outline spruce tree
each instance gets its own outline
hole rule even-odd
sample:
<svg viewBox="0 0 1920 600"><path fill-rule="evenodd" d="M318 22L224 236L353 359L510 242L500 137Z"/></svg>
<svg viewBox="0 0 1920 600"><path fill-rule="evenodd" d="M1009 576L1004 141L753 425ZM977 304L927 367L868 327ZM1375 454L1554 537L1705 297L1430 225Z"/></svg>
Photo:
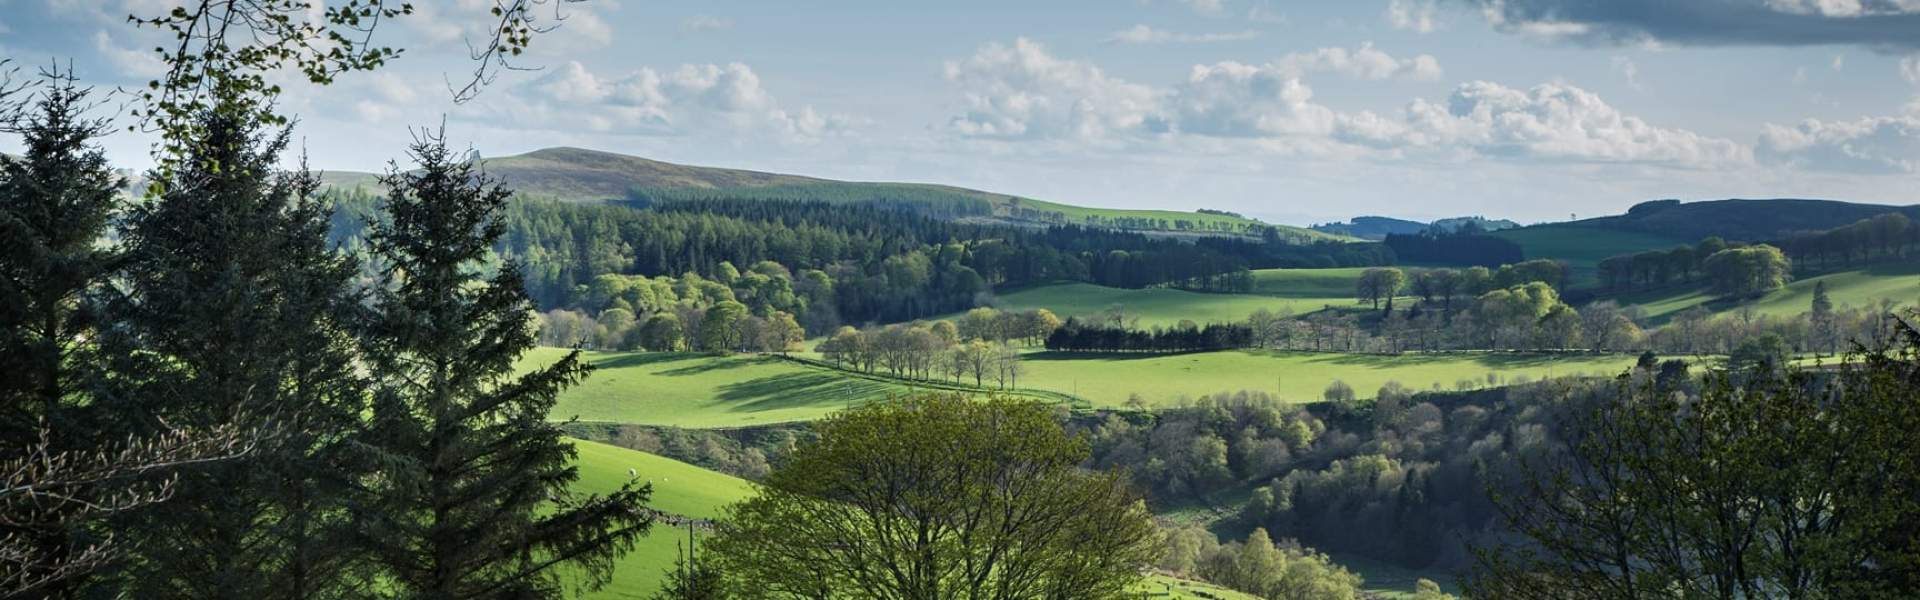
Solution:
<svg viewBox="0 0 1920 600"><path fill-rule="evenodd" d="M0 458L26 457L39 442L48 446L37 450L47 455L98 450L101 440L87 424L85 383L97 374L97 354L92 351L93 320L90 299L109 276L116 254L102 242L110 219L122 208L117 189L124 183L112 172L96 140L109 125L86 117L88 90L75 86L72 77L50 72L32 108L4 115L5 130L19 133L24 153L19 157L0 156L0 363L8 370L0 380ZM91 537L91 512L80 503L50 498L33 498L0 505L0 544L15 550L0 567L0 598L15 592L67 597L83 577L70 573L74 561L87 560L86 549L100 543ZM0 488L23 483L7 479Z"/></svg>
<svg viewBox="0 0 1920 600"><path fill-rule="evenodd" d="M369 246L381 269L363 339L364 356L373 380L372 420L361 442L384 465L380 477L368 479L360 522L362 551L376 562L395 597L429 600L559 597L563 572L577 576L582 588L597 588L609 579L613 563L653 522L642 506L650 489L632 483L605 497L575 494L568 489L578 476L571 462L577 452L548 418L560 391L582 379L590 369L575 354L516 376L516 360L535 343L531 306L517 265L509 262L489 276L482 269L503 229L500 213L511 193L453 158L442 138L428 133L410 149L418 169L402 172L396 166L384 179L392 194L383 204L390 221L374 225Z"/></svg>
<svg viewBox="0 0 1920 600"><path fill-rule="evenodd" d="M289 140L286 130L269 130L239 111L217 109L203 113L177 167L156 178L151 197L131 211L120 232L127 259L122 294L107 306L114 324L101 341L118 360L103 390L103 405L121 418L120 428L132 435L241 430L252 440L247 457L182 470L172 498L123 525L138 547L136 564L121 585L144 598L309 598L346 586L353 556L330 543L347 514L335 505L354 469L339 460L341 444L364 410L363 392L354 375L347 316L355 306L347 287L358 268L332 250L328 241L329 211L316 196L317 179L304 170L286 173L276 167Z"/></svg>

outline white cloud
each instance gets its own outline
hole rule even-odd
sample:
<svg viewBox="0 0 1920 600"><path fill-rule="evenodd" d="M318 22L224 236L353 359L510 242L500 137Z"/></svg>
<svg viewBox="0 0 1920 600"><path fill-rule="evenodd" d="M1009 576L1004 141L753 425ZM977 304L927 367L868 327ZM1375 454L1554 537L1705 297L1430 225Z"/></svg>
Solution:
<svg viewBox="0 0 1920 600"><path fill-rule="evenodd" d="M1541 84L1524 91L1485 81L1472 81L1457 86L1444 110L1418 99L1407 111L1411 139L1431 143L1451 143L1490 156L1533 157L1620 162L1650 162L1696 167L1711 167L1748 162L1748 149L1731 141L1702 136L1687 130L1654 126L1606 104L1597 94L1565 84Z"/></svg>
<svg viewBox="0 0 1920 600"><path fill-rule="evenodd" d="M1830 70L1838 71L1844 69L1844 54L1835 54L1829 66Z"/></svg>
<svg viewBox="0 0 1920 600"><path fill-rule="evenodd" d="M1437 80L1444 74L1436 59L1429 54L1399 60L1385 52L1375 49L1369 41L1352 51L1337 47L1321 48L1309 53L1293 53L1282 57L1270 66L1295 77L1311 72L1322 71L1334 72L1358 78L1379 80L1393 78L1421 80Z"/></svg>
<svg viewBox="0 0 1920 600"><path fill-rule="evenodd" d="M1143 24L1111 34L1105 41L1110 42L1137 44L1166 43L1199 43L1222 42L1251 40L1258 37L1258 33L1251 30L1233 33L1182 34L1153 29Z"/></svg>
<svg viewBox="0 0 1920 600"><path fill-rule="evenodd" d="M1273 13L1269 11L1264 7L1253 7L1248 10L1246 17L1248 21L1256 23L1273 24L1284 24L1288 23L1288 17L1283 13Z"/></svg>
<svg viewBox="0 0 1920 600"><path fill-rule="evenodd" d="M1423 34L1430 33L1440 28L1433 17L1437 7L1432 0L1390 0L1388 11L1388 22L1396 29L1413 31Z"/></svg>
<svg viewBox="0 0 1920 600"><path fill-rule="evenodd" d="M1011 46L989 43L971 57L960 61L947 61L943 66L943 78L966 88L967 114L952 118L948 125L961 135L994 138L1048 138L1071 137L1088 139L1155 129L1150 119L1159 105L1161 92L1150 87L1108 76L1096 66L1050 56L1041 44L1022 38Z"/></svg>
<svg viewBox="0 0 1920 600"><path fill-rule="evenodd" d="M1907 115L1892 117L1869 117L1851 121L1824 121L1809 118L1793 128L1769 123L1760 135L1754 151L1756 160L1764 164L1790 166L1803 169L1860 173L1920 173L1920 109L1918 98L1915 104L1909 104Z"/></svg>
<svg viewBox="0 0 1920 600"><path fill-rule="evenodd" d="M1857 18L1862 17L1906 14L1920 11L1920 2L1908 0L1766 0L1765 5L1769 8L1783 13L1833 18Z"/></svg>
<svg viewBox="0 0 1920 600"><path fill-rule="evenodd" d="M498 107L493 117L520 128L577 130L645 135L770 135L793 141L804 141L846 132L862 124L862 120L842 115L823 115L808 107L792 109L781 106L762 84L757 73L743 63L683 65L667 73L646 68L613 77L603 77L571 60L530 83L513 88L509 94L516 102Z"/></svg>
<svg viewBox="0 0 1920 600"><path fill-rule="evenodd" d="M1920 54L1914 54L1903 58L1900 63L1900 68L1902 76L1910 82L1920 86Z"/></svg>
<svg viewBox="0 0 1920 600"><path fill-rule="evenodd" d="M678 26L678 32L684 35L732 28L733 22L729 19L723 18L704 13L699 13L682 21Z"/></svg>
<svg viewBox="0 0 1920 600"><path fill-rule="evenodd" d="M1611 70L1622 75L1625 78L1628 88L1637 90L1642 88L1637 79L1638 71L1637 67L1628 57L1620 56L1616 56L1611 59Z"/></svg>
<svg viewBox="0 0 1920 600"><path fill-rule="evenodd" d="M1198 13L1210 15L1217 15L1223 13L1225 9L1225 5L1228 0L1172 0L1176 3L1185 6ZM1155 0L1141 0L1141 4L1150 4Z"/></svg>
<svg viewBox="0 0 1920 600"><path fill-rule="evenodd" d="M1340 117L1330 108L1311 102L1313 92L1295 76L1272 66L1256 66L1228 61L1207 65L1196 65L1173 99L1172 111L1179 130L1184 133L1228 137L1246 136L1251 137L1286 136L1327 137L1333 135Z"/></svg>
<svg viewBox="0 0 1920 600"><path fill-rule="evenodd" d="M143 51L123 48L117 45L112 36L105 30L98 30L93 37L95 50L123 75L149 80L157 78L166 73L168 66L155 55Z"/></svg>

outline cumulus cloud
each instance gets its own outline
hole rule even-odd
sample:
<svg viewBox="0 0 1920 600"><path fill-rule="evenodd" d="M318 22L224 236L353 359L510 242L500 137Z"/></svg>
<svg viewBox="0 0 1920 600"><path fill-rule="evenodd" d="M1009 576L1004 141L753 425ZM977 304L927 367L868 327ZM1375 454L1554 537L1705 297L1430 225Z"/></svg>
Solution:
<svg viewBox="0 0 1920 600"><path fill-rule="evenodd" d="M1702 136L1689 130L1654 126L1637 117L1626 115L1591 92L1565 84L1541 84L1524 91L1485 81L1472 81L1457 86L1444 108L1417 99L1406 111L1407 139L1413 143L1458 145L1483 155L1625 162L1646 162L1703 167L1747 162L1747 149L1733 141Z"/></svg>
<svg viewBox="0 0 1920 600"><path fill-rule="evenodd" d="M1104 40L1110 43L1148 44L1159 43L1199 43L1222 42L1251 40L1258 37L1258 33L1250 30L1234 33L1183 34L1154 29L1143 24L1114 33Z"/></svg>
<svg viewBox="0 0 1920 600"><path fill-rule="evenodd" d="M1160 128L1153 116L1163 99L1161 90L1111 77L1094 65L1052 57L1041 44L1022 38L1010 46L997 43L988 44L970 58L943 63L943 78L966 88L967 113L953 118L948 125L962 135L995 138L1046 138L1063 137L1096 138L1114 134L1143 132Z"/></svg>
<svg viewBox="0 0 1920 600"><path fill-rule="evenodd" d="M1311 72L1321 71L1338 73L1357 78L1380 80L1394 78L1425 80L1438 80L1443 73L1436 59L1430 55L1422 55L1398 60L1386 52L1375 49L1369 41L1353 51L1337 47L1321 48L1309 53L1291 53L1274 62L1272 67L1296 77Z"/></svg>
<svg viewBox="0 0 1920 600"><path fill-rule="evenodd" d="M1851 121L1825 121L1811 118L1792 127L1768 124L1760 135L1754 151L1756 160L1763 164L1788 166L1805 169L1871 174L1884 173L1920 173L1920 114L1910 111L1907 115L1890 117L1869 117Z"/></svg>
<svg viewBox="0 0 1920 600"><path fill-rule="evenodd" d="M1396 29L1413 31L1423 34L1430 33L1438 29L1434 16L1436 8L1434 0L1419 0L1413 1L1391 0L1388 9L1388 20L1390 25Z"/></svg>
<svg viewBox="0 0 1920 600"><path fill-rule="evenodd" d="M1124 81L1086 63L1053 57L1039 44L1022 39L1011 46L990 43L971 58L945 63L945 77L965 87L968 110L948 123L952 130L964 136L1005 139L1239 139L1282 144L1297 154L1302 147L1326 155L1369 149L1394 155L1412 152L1594 162L1627 162L1689 167L1717 167L1751 162L1751 149L1731 141L1703 136L1684 129L1660 127L1622 113L1589 91L1563 84L1545 84L1522 90L1480 80L1459 85L1443 105L1417 98L1399 113L1346 112L1315 102L1313 91L1300 77L1309 71L1337 71L1360 77L1438 76L1438 66L1414 59L1396 60L1366 46L1352 53L1336 48L1294 55L1261 66L1231 61L1195 65L1183 83L1163 88Z"/></svg>
<svg viewBox="0 0 1920 600"><path fill-rule="evenodd" d="M1540 38L1569 40L1582 43L1630 45L1665 44L1712 46L1743 45L1802 46L1811 45L1855 45L1882 50L1890 48L1920 49L1920 0L1610 0L1602 3L1589 0L1462 0L1476 6L1494 29Z"/></svg>
<svg viewBox="0 0 1920 600"><path fill-rule="evenodd" d="M1196 12L1204 14L1220 14L1224 11L1227 0L1174 0L1174 2L1188 7ZM1143 3L1151 3L1152 0L1143 0Z"/></svg>
<svg viewBox="0 0 1920 600"><path fill-rule="evenodd" d="M134 49L121 48L106 30L98 30L93 37L95 50L123 75L144 79L154 79L166 73L168 66L154 54Z"/></svg>
<svg viewBox="0 0 1920 600"><path fill-rule="evenodd" d="M684 35L728 29L733 25L731 20L704 13L700 13L683 20L678 26L678 32Z"/></svg>
<svg viewBox="0 0 1920 600"><path fill-rule="evenodd" d="M751 135L773 135L788 139L807 140L845 132L861 124L859 119L840 115L823 115L808 107L792 109L781 106L762 84L758 74L745 64L689 64L664 72L646 68L611 77L596 74L579 63L570 61L529 83L513 88L509 93L517 102L502 108L496 116L522 128L570 129L645 135L738 134Z"/></svg>

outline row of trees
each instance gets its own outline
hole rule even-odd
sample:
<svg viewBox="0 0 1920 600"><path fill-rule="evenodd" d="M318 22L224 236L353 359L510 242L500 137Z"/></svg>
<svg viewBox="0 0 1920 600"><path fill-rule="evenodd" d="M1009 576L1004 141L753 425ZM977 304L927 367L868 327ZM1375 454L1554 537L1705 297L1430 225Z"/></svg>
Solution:
<svg viewBox="0 0 1920 600"><path fill-rule="evenodd" d="M86 92L56 77L38 91L37 109L17 119L25 155L0 158L0 273L0 349L13 372L0 384L0 455L40 457L0 484L3 594L34 597L293 598L348 596L431 598L556 597L569 579L588 589L607 582L613 560L648 530L647 489L632 483L605 497L573 492L572 448L546 416L559 394L589 370L573 356L523 372L515 360L534 343L530 304L517 268L489 269L484 258L503 232L499 214L509 195L459 163L434 134L412 147L417 168L387 176L392 193L363 247L373 276L357 281L360 265L328 244L329 216L311 173L278 169L289 133L264 127L248 103L222 94L172 131L168 147L180 149L153 178L149 198L129 202L94 140L112 124L84 118Z"/></svg>
<svg viewBox="0 0 1920 600"><path fill-rule="evenodd" d="M989 378L1002 389L1017 384L1018 376L1024 372L1020 362L1020 352L1007 342L963 337L952 322L940 321L929 325L923 322L891 325L862 331L846 327L818 345L815 350L839 367L870 373L882 368L893 377L932 381L935 377L950 378L957 384L970 377L976 387L983 387Z"/></svg>
<svg viewBox="0 0 1920 600"><path fill-rule="evenodd" d="M1598 264L1598 275L1604 288L1615 292L1636 289L1652 289L1672 285L1677 278L1681 283L1693 283L1696 274L1702 277L1712 293L1725 297L1749 297L1777 289L1792 281L1792 264L1778 248L1765 244L1749 245L1738 242L1728 243L1716 237L1704 238L1697 246L1680 245L1668 250L1647 250L1635 254L1609 257Z"/></svg>
<svg viewBox="0 0 1920 600"><path fill-rule="evenodd" d="M1849 268L1861 262L1904 259L1915 246L1920 244L1920 225L1902 213L1890 212L1826 231L1798 232L1782 244L1794 261L1803 265L1811 265L1817 261L1820 268L1831 268L1837 261L1842 268Z"/></svg>
<svg viewBox="0 0 1920 600"><path fill-rule="evenodd" d="M1372 303L1374 309L1381 309L1380 302L1386 302L1385 312L1392 313L1394 298L1404 293L1418 297L1427 306L1437 305L1441 310L1452 311L1456 300L1476 298L1490 292L1540 282L1555 290L1563 290L1570 277L1570 268L1562 261L1540 259L1500 265L1496 268L1474 266L1460 269L1448 268L1408 268L1382 267L1366 269L1355 283L1355 296L1358 301Z"/></svg>
<svg viewBox="0 0 1920 600"><path fill-rule="evenodd" d="M1070 318L1045 339L1045 347L1049 350L1083 352L1188 352L1245 348L1253 345L1254 333L1250 327L1237 323L1212 323L1202 326L1185 319L1170 328L1155 327L1144 329Z"/></svg>

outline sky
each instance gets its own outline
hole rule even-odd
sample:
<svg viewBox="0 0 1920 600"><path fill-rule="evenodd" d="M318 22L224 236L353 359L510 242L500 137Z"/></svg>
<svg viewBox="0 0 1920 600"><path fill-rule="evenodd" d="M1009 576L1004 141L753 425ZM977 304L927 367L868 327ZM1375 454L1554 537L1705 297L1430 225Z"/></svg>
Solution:
<svg viewBox="0 0 1920 600"><path fill-rule="evenodd" d="M490 0L414 0L416 13L376 29L376 43L406 48L400 59L375 72L349 74L322 88L282 74L281 110L298 118L294 135L316 169L378 171L403 154L416 132L445 125L450 140L492 158L565 145L680 163L771 171L847 180L930 182L1102 208L1228 209L1278 223L1307 224L1375 214L1420 220L1472 215L1531 223L1618 213L1646 199L1825 198L1888 204L1920 204L1920 0L1348 0L1337 2L1202 0L883 2L868 0L748 1L593 0L545 5L537 15L552 29L470 101L455 104L451 91L472 76L467 41L486 29ZM128 14L164 14L169 0L0 0L0 55L29 70L58 62L101 91L142 86L162 69L151 51L165 37L126 23ZM135 131L116 133L103 142L116 165L148 166L152 137ZM18 151L17 139L0 137L0 151Z"/></svg>

